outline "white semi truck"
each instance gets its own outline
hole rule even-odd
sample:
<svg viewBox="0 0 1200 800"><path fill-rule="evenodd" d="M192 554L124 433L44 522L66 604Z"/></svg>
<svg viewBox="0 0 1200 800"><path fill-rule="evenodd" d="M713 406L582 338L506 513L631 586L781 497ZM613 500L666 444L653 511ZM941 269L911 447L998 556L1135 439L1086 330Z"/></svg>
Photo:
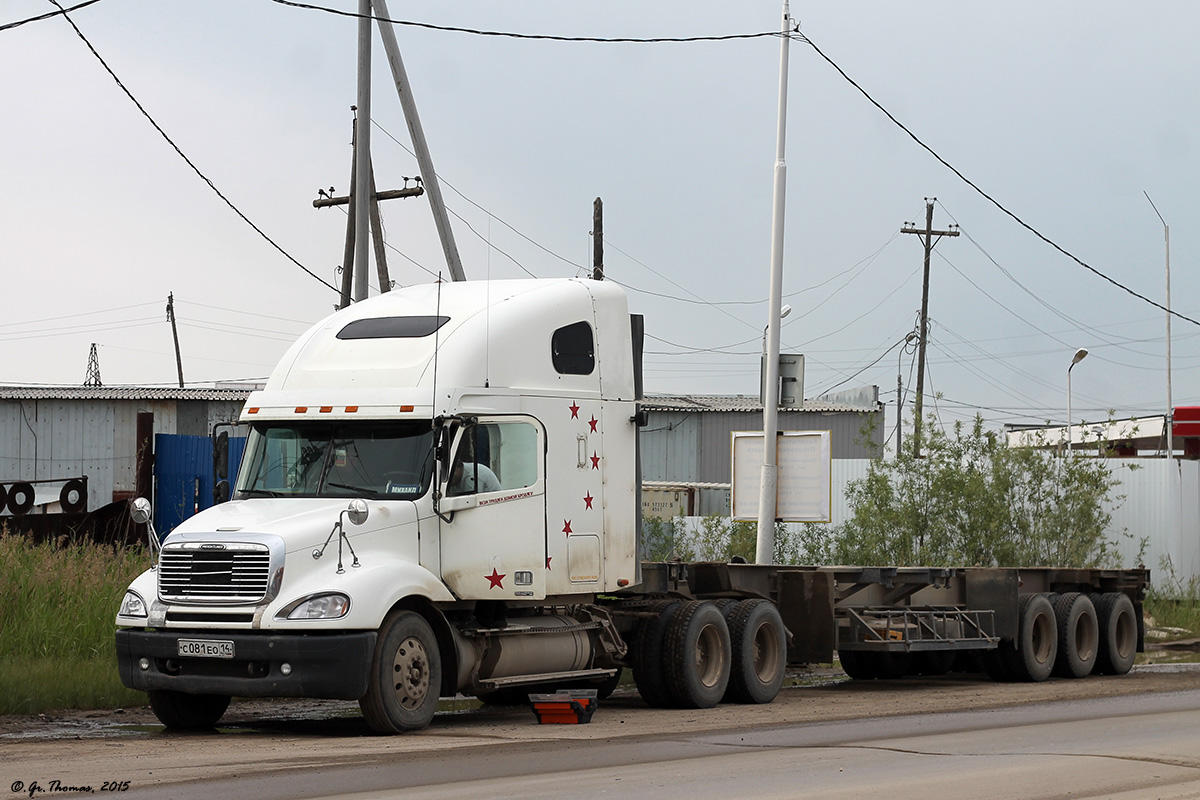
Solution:
<svg viewBox="0 0 1200 800"><path fill-rule="evenodd" d="M263 390L251 393L240 418L251 430L232 499L187 519L160 543L155 565L131 584L116 617L118 663L123 684L147 692L157 717L170 728L206 727L217 723L232 696L358 699L368 726L381 734L417 730L431 723L440 697L463 693L498 702L556 688L597 688L603 697L628 667L650 705L701 708L725 701L769 703L781 688L787 663L831 661L835 649L850 676L865 679L945 671L966 654L996 678L1030 680L1128 670L1142 643L1140 607L1147 571L794 567L743 564L641 563L638 456L641 326L619 286L588 280L464 281L408 287L355 304L317 323L288 350ZM149 516L144 500L134 513Z"/></svg>

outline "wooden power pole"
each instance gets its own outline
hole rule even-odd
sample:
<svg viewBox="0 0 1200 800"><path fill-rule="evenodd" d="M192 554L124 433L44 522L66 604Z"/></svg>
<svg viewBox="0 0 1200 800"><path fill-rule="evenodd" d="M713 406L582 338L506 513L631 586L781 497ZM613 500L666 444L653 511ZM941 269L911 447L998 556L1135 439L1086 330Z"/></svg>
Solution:
<svg viewBox="0 0 1200 800"><path fill-rule="evenodd" d="M350 303L354 285L356 230L356 223L358 211L357 194L357 170L352 168L349 193L345 196L334 196L332 188L327 194L323 189L312 205L316 208L344 205L348 205L348 217L339 308L346 308ZM380 191L376 190L373 165L369 164L368 220L373 242L381 293L389 291L390 286L379 206L379 200L421 196L425 192L420 177L416 178L416 185L412 187L407 186L408 178L404 189ZM356 162L358 150L357 116L353 123L352 145L354 154L351 161Z"/></svg>
<svg viewBox="0 0 1200 800"><path fill-rule="evenodd" d="M173 302L173 293L169 293L167 306L166 310L168 319L170 322L173 336L178 375L178 382L179 388L184 388L184 383L179 342L177 333L176 320Z"/></svg>
<svg viewBox="0 0 1200 800"><path fill-rule="evenodd" d="M915 392L914 441L914 455L919 458L921 449L921 434L923 411L924 372L928 334L928 304L930 269L930 256L933 248L942 236L959 236L958 225L952 225L949 230L932 230L933 208L937 198L924 198L927 206L925 229L918 229L911 223L905 223L900 232L907 234L921 235L924 248L924 263L922 297L919 327L918 361L917 382Z"/></svg>

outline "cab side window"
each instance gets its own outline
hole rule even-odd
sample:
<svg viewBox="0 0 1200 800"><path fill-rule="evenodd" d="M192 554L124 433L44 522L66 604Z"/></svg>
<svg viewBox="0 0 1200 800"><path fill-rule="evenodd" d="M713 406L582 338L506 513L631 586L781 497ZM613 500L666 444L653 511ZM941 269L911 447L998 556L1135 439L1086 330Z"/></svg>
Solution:
<svg viewBox="0 0 1200 800"><path fill-rule="evenodd" d="M538 479L538 436L535 426L524 422L480 423L471 427L461 439L452 461L447 494L453 496L524 488L535 484Z"/></svg>
<svg viewBox="0 0 1200 800"><path fill-rule="evenodd" d="M587 322L581 321L557 329L552 336L551 344L553 365L558 374L581 375L589 375L593 372L595 363L593 330Z"/></svg>

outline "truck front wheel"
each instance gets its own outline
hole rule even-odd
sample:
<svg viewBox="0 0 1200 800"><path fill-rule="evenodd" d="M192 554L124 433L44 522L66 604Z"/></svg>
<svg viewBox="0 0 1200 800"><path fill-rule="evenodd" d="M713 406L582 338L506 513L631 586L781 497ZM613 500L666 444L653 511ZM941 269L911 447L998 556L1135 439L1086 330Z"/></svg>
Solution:
<svg viewBox="0 0 1200 800"><path fill-rule="evenodd" d="M388 616L383 623L371 666L367 692L359 702L366 723L375 733L388 734L419 730L428 726L436 711L441 685L441 660L435 636L427 621L412 611L398 611Z"/></svg>
<svg viewBox="0 0 1200 800"><path fill-rule="evenodd" d="M230 702L230 695L190 694L169 690L149 690L148 694L151 707L155 715L167 728L181 730L212 728L225 712Z"/></svg>

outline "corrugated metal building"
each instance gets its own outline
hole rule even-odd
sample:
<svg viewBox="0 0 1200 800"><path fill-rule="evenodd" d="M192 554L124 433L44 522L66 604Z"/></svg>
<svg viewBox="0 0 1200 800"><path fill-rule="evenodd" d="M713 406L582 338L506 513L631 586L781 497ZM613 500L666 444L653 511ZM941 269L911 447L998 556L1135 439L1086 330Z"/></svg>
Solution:
<svg viewBox="0 0 1200 800"><path fill-rule="evenodd" d="M736 431L762 431L762 406L757 397L721 395L695 395L683 396L647 394L642 405L648 413L648 422L641 432L641 464L643 481L649 484L685 486L689 484L717 484L702 489L692 506L698 514L728 513L728 485L731 479L731 434ZM827 430L831 432L832 456L835 460L877 458L884 450L884 406L879 402L877 386L809 400L799 409L780 407L779 430Z"/></svg>
<svg viewBox="0 0 1200 800"><path fill-rule="evenodd" d="M118 499L128 498L136 491L138 435L138 414L153 413L151 440L154 434L179 434L208 436L216 423L235 421L249 391L240 389L101 387L0 387L0 481L39 481L88 476L88 509L97 509Z"/></svg>

